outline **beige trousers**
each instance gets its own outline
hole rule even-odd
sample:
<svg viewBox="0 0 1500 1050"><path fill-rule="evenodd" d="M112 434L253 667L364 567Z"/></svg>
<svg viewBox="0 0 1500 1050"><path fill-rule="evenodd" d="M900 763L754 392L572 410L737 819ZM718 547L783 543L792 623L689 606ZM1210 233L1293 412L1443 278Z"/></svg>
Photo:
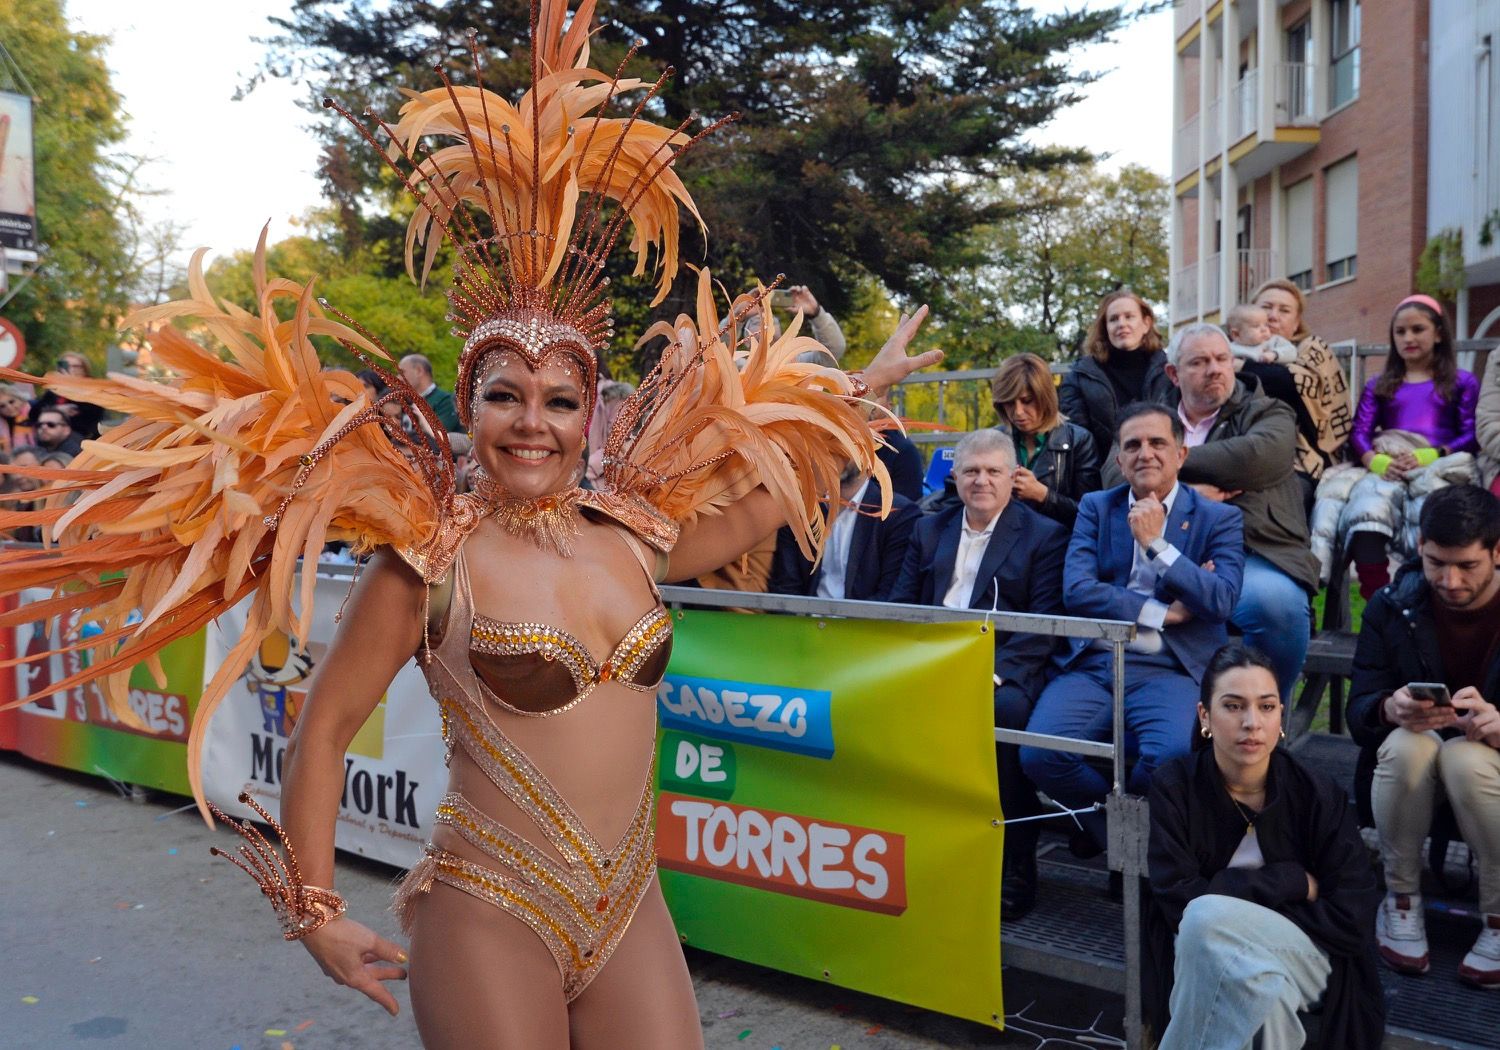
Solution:
<svg viewBox="0 0 1500 1050"><path fill-rule="evenodd" d="M1466 843L1476 858L1479 872L1479 902L1482 912L1500 915L1500 750L1461 737L1443 740L1436 731L1417 733L1398 727L1381 744L1372 786L1372 805L1381 847L1387 885L1392 893L1419 894L1424 841L1428 836L1435 804L1444 796L1449 800Z"/></svg>

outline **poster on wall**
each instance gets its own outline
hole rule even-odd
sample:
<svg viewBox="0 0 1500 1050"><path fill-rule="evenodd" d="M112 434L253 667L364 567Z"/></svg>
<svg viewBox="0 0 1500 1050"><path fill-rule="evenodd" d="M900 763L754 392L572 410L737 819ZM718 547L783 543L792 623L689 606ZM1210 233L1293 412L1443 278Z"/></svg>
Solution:
<svg viewBox="0 0 1500 1050"><path fill-rule="evenodd" d="M35 178L32 100L27 96L0 91L0 242L6 261L33 262L37 260L37 232L35 201Z"/></svg>
<svg viewBox="0 0 1500 1050"><path fill-rule="evenodd" d="M431 821L447 785L440 717L415 662L406 663L347 749L336 839L339 848L403 867L415 864L431 834ZM284 751L306 699L309 682L336 631L333 619L349 587L348 577L318 578L311 638L305 648L281 632L268 637L212 716L203 762L205 795L231 815L250 817L252 811L236 802L240 792L249 792L271 815L279 817ZM207 628L205 681L211 679L245 628L248 603L242 603Z"/></svg>

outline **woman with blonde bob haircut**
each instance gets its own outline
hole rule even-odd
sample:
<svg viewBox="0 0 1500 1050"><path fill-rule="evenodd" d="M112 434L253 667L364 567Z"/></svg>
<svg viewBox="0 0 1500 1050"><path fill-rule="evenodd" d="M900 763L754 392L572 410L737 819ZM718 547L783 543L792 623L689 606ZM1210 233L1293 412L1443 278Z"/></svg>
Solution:
<svg viewBox="0 0 1500 1050"><path fill-rule="evenodd" d="M1121 288L1104 295L1085 343L1085 351L1063 379L1058 394L1062 414L1091 433L1096 447L1104 453L1112 445L1119 409L1135 401L1160 401L1171 387L1165 374L1166 356L1151 306L1131 289Z"/></svg>
<svg viewBox="0 0 1500 1050"><path fill-rule="evenodd" d="M1088 429L1067 421L1061 414L1056 386L1049 365L1034 354L1022 354L1007 358L992 381L992 399L1001 421L997 428L1010 434L1015 445L1017 465L1014 480L1014 495L1040 513L1070 528L1077 518L1078 502L1084 494L1101 488L1099 449Z"/></svg>

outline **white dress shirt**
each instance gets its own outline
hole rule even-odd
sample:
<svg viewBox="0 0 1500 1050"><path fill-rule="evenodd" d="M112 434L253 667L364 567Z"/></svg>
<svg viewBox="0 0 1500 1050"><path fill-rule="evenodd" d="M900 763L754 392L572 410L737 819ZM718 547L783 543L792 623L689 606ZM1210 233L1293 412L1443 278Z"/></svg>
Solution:
<svg viewBox="0 0 1500 1050"><path fill-rule="evenodd" d="M853 533L860 515L859 508L862 504L871 481L868 477L850 501L854 507L842 510L834 520L825 549L820 577L816 593L818 597L842 599L846 596L846 579Z"/></svg>
<svg viewBox="0 0 1500 1050"><path fill-rule="evenodd" d="M1132 566L1127 585L1127 590L1145 595L1147 599L1137 618L1138 629L1136 640L1128 647L1133 651L1145 653L1159 652L1162 646L1160 634L1169 606L1153 597L1158 578L1180 557L1180 551L1164 537L1164 547L1154 557L1137 542L1133 544ZM1164 529L1180 490L1180 483L1175 483L1162 502L1165 510ZM1128 497L1128 508L1133 508L1137 501L1132 491Z"/></svg>
<svg viewBox="0 0 1500 1050"><path fill-rule="evenodd" d="M968 607L981 562L990 540L996 523L1003 512L997 512L982 529L975 529L970 526L966 507L963 513L960 540L954 567L954 575L942 601L943 607L963 609Z"/></svg>

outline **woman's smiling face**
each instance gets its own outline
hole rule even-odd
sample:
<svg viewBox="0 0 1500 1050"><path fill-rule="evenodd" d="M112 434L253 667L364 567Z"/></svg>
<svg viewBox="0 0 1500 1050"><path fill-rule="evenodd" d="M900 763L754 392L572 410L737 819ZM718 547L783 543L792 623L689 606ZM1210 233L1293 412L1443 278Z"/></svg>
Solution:
<svg viewBox="0 0 1500 1050"><path fill-rule="evenodd" d="M583 455L588 406L584 402L584 383L579 363L566 354L551 354L535 370L515 352L499 351L487 364L477 385L472 413L474 457L493 481L516 497L533 498L569 488Z"/></svg>

